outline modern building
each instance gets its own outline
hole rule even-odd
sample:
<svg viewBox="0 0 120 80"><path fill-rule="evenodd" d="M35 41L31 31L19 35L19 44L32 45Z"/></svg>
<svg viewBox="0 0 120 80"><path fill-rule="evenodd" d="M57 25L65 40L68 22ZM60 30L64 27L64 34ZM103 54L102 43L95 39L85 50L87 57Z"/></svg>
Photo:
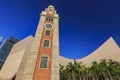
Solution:
<svg viewBox="0 0 120 80"><path fill-rule="evenodd" d="M2 41L2 37L0 35L0 46L1 48Z"/></svg>
<svg viewBox="0 0 120 80"><path fill-rule="evenodd" d="M19 80L59 80L59 64L65 65L69 62L71 62L75 61L61 56L59 54L59 17L55 10L54 6L50 5L40 14L40 18L38 26L36 32L35 37L29 36L15 44L10 52L10 53L5 62L0 72L0 80L14 80L12 79ZM120 49L112 38L110 38L99 48L92 53L86 57L82 59L80 59L76 60L82 62L88 66L90 66L90 63L93 61L98 61L101 59L112 59L118 61L120 61Z"/></svg>
<svg viewBox="0 0 120 80"><path fill-rule="evenodd" d="M5 40L1 46L0 51L0 66L2 66L5 61L7 57L10 52L10 51L15 43L19 41L15 38L11 36L9 39Z"/></svg>
<svg viewBox="0 0 120 80"><path fill-rule="evenodd" d="M2 38L0 35L0 43L2 39Z"/></svg>

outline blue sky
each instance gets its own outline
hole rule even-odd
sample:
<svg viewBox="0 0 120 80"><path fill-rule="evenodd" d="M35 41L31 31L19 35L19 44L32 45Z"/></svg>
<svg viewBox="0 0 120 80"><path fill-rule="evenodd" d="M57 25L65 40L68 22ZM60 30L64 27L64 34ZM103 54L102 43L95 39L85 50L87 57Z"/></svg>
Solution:
<svg viewBox="0 0 120 80"><path fill-rule="evenodd" d="M9 38L9 36L13 36L21 40L29 35L33 35L34 36L38 23L39 19L39 15L41 12L42 11L51 4L54 5L60 17L60 25L59 23L60 32L59 30L60 36L60 55L70 58L80 58L84 57L88 55L96 49L102 44L110 37L112 36L118 44L120 47L120 4L119 6L120 0L72 0L0 0L0 36L1 36L5 39Z"/></svg>

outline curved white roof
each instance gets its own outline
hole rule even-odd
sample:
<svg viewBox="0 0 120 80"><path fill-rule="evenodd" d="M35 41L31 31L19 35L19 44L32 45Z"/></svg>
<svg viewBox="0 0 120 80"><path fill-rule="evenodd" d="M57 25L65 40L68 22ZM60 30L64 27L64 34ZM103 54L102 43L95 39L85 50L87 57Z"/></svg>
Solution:
<svg viewBox="0 0 120 80"><path fill-rule="evenodd" d="M93 61L100 61L102 59L111 59L116 61L120 61L120 49L112 37L111 36L108 40L97 49L92 53L85 57L81 59L77 59L78 62L83 62L81 63L88 65L86 66L90 66ZM66 64L64 63L68 64L66 63L71 62L71 60L66 58L67 59L60 57L60 61L59 59L61 65L62 64Z"/></svg>

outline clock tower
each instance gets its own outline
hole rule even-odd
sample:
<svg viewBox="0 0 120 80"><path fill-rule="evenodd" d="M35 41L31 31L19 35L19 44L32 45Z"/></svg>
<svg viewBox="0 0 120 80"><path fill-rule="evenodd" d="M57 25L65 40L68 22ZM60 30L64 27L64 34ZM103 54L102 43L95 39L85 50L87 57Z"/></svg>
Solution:
<svg viewBox="0 0 120 80"><path fill-rule="evenodd" d="M59 64L58 60L59 52L59 34L58 30L59 18L58 14L57 14L55 9L54 6L50 5L51 6L47 6L49 7L44 10L46 11L42 11L41 15L40 13L40 18L36 33L33 41L31 50L26 63L25 70L23 75L22 80L59 80Z"/></svg>
<svg viewBox="0 0 120 80"><path fill-rule="evenodd" d="M59 58L57 58L59 54L58 35L59 37L58 32L58 15L55 10L55 9L51 4L46 10L41 13L41 18L43 17L44 18L43 23L39 24L38 27L42 27L42 33L41 37L40 44L38 51L37 58L35 66L35 72L34 70L33 80L58 80L59 78L59 65L57 59ZM41 20L39 21L42 22Z"/></svg>

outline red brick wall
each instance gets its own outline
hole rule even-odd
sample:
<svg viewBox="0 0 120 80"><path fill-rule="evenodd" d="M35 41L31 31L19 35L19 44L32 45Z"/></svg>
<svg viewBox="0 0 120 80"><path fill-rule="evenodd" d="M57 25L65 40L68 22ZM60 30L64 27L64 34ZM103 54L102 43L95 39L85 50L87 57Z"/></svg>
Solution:
<svg viewBox="0 0 120 80"><path fill-rule="evenodd" d="M50 80L51 76L51 71L52 57L52 49L53 35L53 29L49 29L51 30L51 35L49 36L45 36L45 34L46 28L44 27L41 40L40 43L40 45L37 58L35 69L34 76L33 75L33 80ZM42 55L47 55L48 57L48 68L46 69L41 69L40 66L40 60L42 59L40 59ZM50 48L43 48L43 43L45 39L49 39L50 41Z"/></svg>

